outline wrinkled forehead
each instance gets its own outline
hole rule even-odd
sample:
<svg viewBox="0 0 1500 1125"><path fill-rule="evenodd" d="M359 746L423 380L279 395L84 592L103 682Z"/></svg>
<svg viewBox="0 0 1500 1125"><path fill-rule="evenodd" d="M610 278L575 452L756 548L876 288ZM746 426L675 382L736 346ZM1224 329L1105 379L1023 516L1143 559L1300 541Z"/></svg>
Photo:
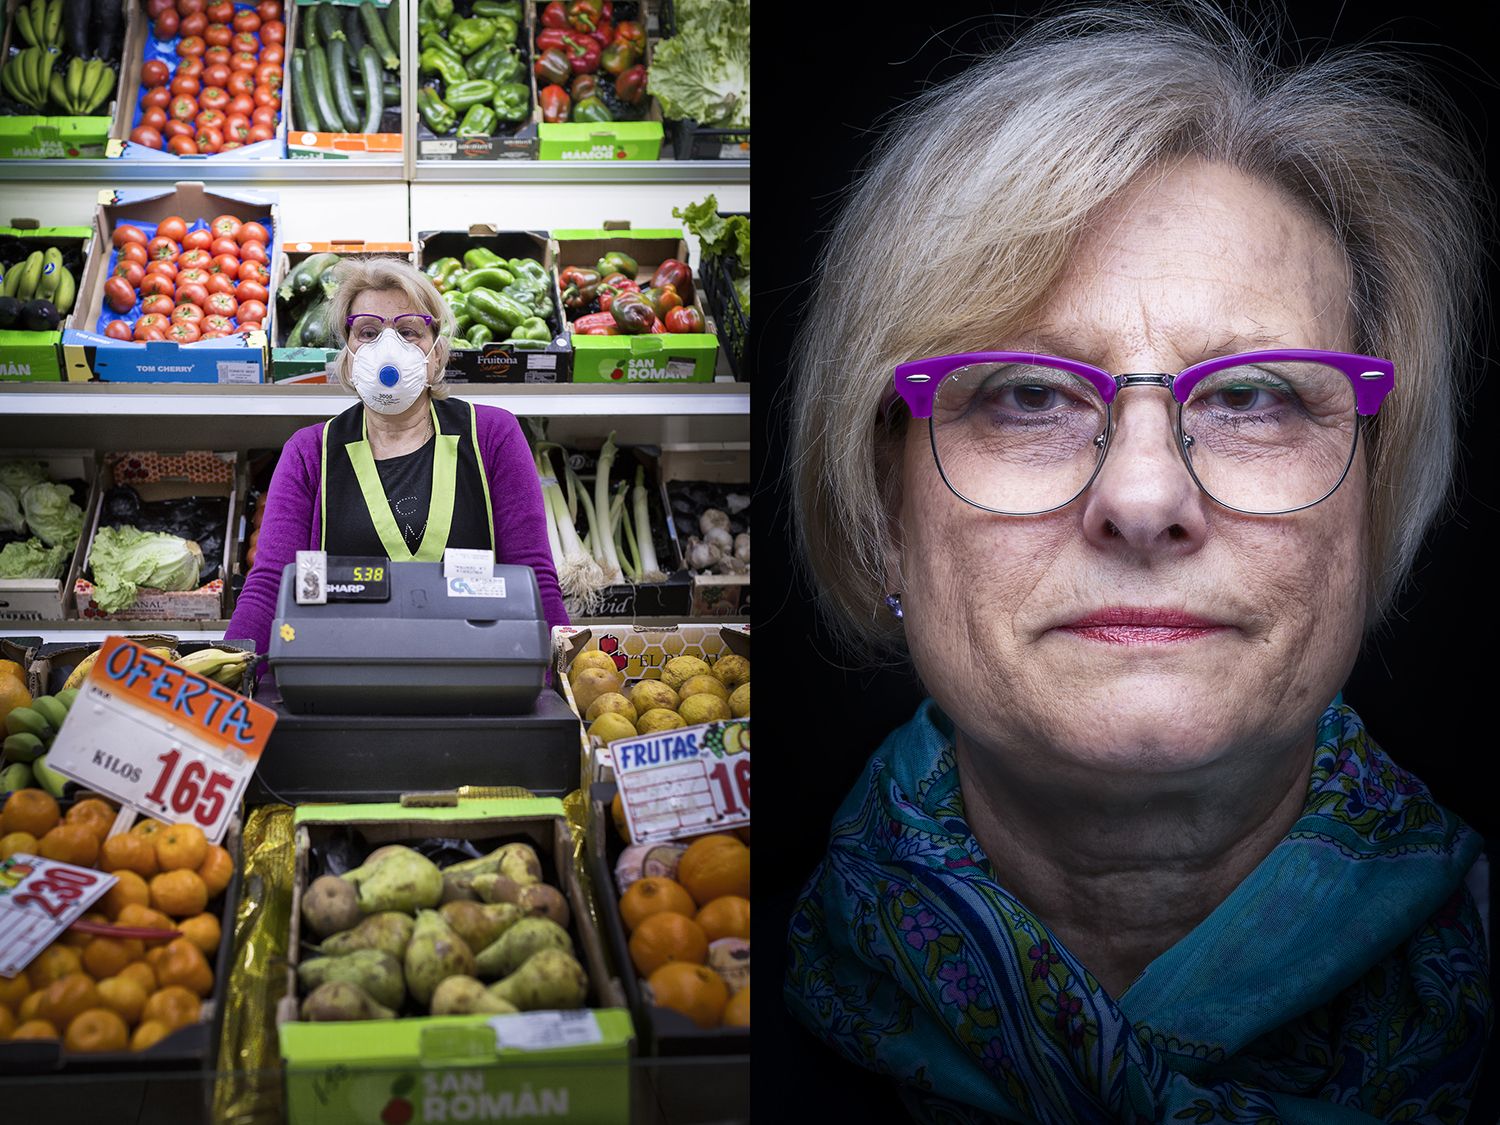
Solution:
<svg viewBox="0 0 1500 1125"><path fill-rule="evenodd" d="M383 316L388 320L402 313L421 313L426 311L412 301L410 297L398 290L366 290L356 295L349 309L350 316L365 313Z"/></svg>

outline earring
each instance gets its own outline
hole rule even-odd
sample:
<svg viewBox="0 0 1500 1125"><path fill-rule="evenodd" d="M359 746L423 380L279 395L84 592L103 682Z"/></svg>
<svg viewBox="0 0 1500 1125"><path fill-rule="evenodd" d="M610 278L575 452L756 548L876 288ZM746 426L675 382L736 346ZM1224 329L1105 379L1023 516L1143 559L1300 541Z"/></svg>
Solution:
<svg viewBox="0 0 1500 1125"><path fill-rule="evenodd" d="M890 593L883 600L893 615L898 620L902 620L904 616L900 595L899 593Z"/></svg>

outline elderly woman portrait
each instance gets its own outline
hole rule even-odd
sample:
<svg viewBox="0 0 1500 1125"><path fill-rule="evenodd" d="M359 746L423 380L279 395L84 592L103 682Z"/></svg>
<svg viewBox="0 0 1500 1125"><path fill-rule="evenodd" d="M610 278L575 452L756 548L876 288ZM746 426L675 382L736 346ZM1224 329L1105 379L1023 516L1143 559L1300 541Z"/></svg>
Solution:
<svg viewBox="0 0 1500 1125"><path fill-rule="evenodd" d="M897 653L926 699L871 755L832 820L826 851L791 910L784 998L795 1019L850 1063L897 1081L907 1111L925 1121L1463 1121L1479 1082L1493 1020L1479 834L1388 753L1342 693L1365 640L1389 612L1450 492L1480 291L1488 195L1474 151L1446 121L1440 91L1393 48L1321 52L1285 67L1270 44L1207 3L1072 8L1031 24L887 121L858 181L836 210L791 364L789 462L799 544L822 610L852 654ZM859 310L853 289L893 299Z"/></svg>

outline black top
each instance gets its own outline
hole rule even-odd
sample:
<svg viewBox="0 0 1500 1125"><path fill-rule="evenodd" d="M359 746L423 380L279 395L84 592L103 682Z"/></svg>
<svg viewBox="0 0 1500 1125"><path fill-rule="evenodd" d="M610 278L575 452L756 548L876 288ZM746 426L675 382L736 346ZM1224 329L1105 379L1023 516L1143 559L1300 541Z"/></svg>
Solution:
<svg viewBox="0 0 1500 1125"><path fill-rule="evenodd" d="M419 448L413 452L375 462L385 494L388 499L398 527L409 549L414 553L419 549L427 525L432 487L435 440L433 435Z"/></svg>

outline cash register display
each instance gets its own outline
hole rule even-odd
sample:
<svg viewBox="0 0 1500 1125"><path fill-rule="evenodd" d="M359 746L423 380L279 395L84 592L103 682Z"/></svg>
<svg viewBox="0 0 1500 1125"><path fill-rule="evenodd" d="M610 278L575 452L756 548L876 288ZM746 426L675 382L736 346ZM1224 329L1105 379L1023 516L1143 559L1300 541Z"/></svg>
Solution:
<svg viewBox="0 0 1500 1125"><path fill-rule="evenodd" d="M327 601L390 601L389 560L379 556L331 556L327 558Z"/></svg>

